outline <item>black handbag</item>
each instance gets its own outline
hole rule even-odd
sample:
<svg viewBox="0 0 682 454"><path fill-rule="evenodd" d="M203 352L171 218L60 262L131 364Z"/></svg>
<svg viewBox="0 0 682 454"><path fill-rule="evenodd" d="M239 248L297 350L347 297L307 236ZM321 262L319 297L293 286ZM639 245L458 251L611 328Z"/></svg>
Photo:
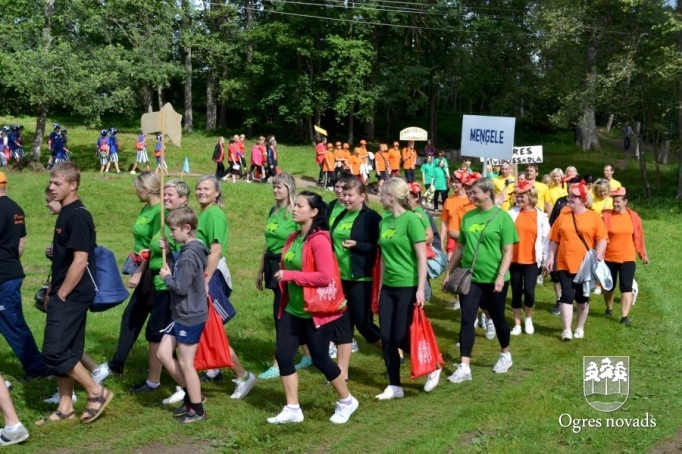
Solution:
<svg viewBox="0 0 682 454"><path fill-rule="evenodd" d="M40 311L46 313L45 304L47 297L47 292L50 285L51 279L51 270L47 278L45 283L41 287L35 294L34 297L35 304L33 305Z"/></svg>

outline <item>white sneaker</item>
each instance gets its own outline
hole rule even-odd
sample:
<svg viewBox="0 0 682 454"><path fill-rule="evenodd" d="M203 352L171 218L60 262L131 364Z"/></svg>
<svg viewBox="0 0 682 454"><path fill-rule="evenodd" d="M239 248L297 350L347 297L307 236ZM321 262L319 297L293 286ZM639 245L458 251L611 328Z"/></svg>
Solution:
<svg viewBox="0 0 682 454"><path fill-rule="evenodd" d="M486 329L487 325L487 318L485 314L481 312L481 316L479 326L484 329Z"/></svg>
<svg viewBox="0 0 682 454"><path fill-rule="evenodd" d="M530 335L534 333L535 329L531 317L526 317L525 320L524 325L525 333Z"/></svg>
<svg viewBox="0 0 682 454"><path fill-rule="evenodd" d="M636 302L638 294L638 285L637 281L633 279L632 286L632 306L634 306Z"/></svg>
<svg viewBox="0 0 682 454"><path fill-rule="evenodd" d="M97 384L101 384L111 373L107 361L98 366L95 370L91 372L91 376Z"/></svg>
<svg viewBox="0 0 682 454"><path fill-rule="evenodd" d="M602 291L602 288L600 286L596 286L594 290L594 294L597 295L601 295Z"/></svg>
<svg viewBox="0 0 682 454"><path fill-rule="evenodd" d="M521 334L522 332L521 326L516 324L510 332L510 335L517 336Z"/></svg>
<svg viewBox="0 0 682 454"><path fill-rule="evenodd" d="M570 329L569 330L565 330L562 332L561 339L564 341L569 341L573 339L573 335Z"/></svg>
<svg viewBox="0 0 682 454"><path fill-rule="evenodd" d="M285 405L283 409L276 417L267 418L268 423L273 424L299 423L304 421L304 416L301 410L296 411L292 409Z"/></svg>
<svg viewBox="0 0 682 454"><path fill-rule="evenodd" d="M456 311L461 309L461 306L459 301L455 301L454 305L453 306L453 310L455 310ZM476 328L477 321L475 322L475 326Z"/></svg>
<svg viewBox="0 0 682 454"><path fill-rule="evenodd" d="M486 330L485 335L486 339L490 340L494 339L496 335L496 331L492 320L488 319L487 318L486 325Z"/></svg>
<svg viewBox="0 0 682 454"><path fill-rule="evenodd" d="M359 351L359 347L357 342L355 338L353 338L352 341L352 348L351 352L353 353L357 353Z"/></svg>
<svg viewBox="0 0 682 454"><path fill-rule="evenodd" d="M44 399L44 403L53 404L59 404L60 399L60 395L58 390L56 393L55 393L50 397L46 399ZM72 401L75 403L77 401L77 397L75 393L75 391L72 395Z"/></svg>
<svg viewBox="0 0 682 454"><path fill-rule="evenodd" d="M135 175L137 173L134 171L130 171L130 175L131 174Z"/></svg>
<svg viewBox="0 0 682 454"><path fill-rule="evenodd" d="M437 370L427 375L427 378L423 388L425 392L430 392L438 385L442 369L443 368L438 368Z"/></svg>
<svg viewBox="0 0 682 454"><path fill-rule="evenodd" d="M471 370L469 366L464 364L458 364L456 371L447 378L449 382L456 383L461 383L465 381L471 381L472 377Z"/></svg>
<svg viewBox="0 0 682 454"><path fill-rule="evenodd" d="M496 364L492 367L493 372L498 373L506 373L513 363L512 358L510 353L501 353Z"/></svg>
<svg viewBox="0 0 682 454"><path fill-rule="evenodd" d="M180 386L176 386L176 391L170 396L169 397L162 400L163 405L169 405L173 404L178 403L184 400L185 394L183 390Z"/></svg>
<svg viewBox="0 0 682 454"><path fill-rule="evenodd" d="M13 385L10 381L6 380L4 381L6 388L7 386L8 391L11 391L13 387Z"/></svg>
<svg viewBox="0 0 682 454"><path fill-rule="evenodd" d="M11 431L6 428L2 428L0 431L0 446L6 446L20 443L24 441L29 438L29 434L27 430L23 424L19 423L18 427Z"/></svg>
<svg viewBox="0 0 682 454"><path fill-rule="evenodd" d="M474 322L474 329L478 328L479 326L479 321L478 317L477 317Z"/></svg>
<svg viewBox="0 0 682 454"><path fill-rule="evenodd" d="M389 400L399 398L404 398L404 392L402 387L389 385L382 393L375 396L376 399L381 400Z"/></svg>
<svg viewBox="0 0 682 454"><path fill-rule="evenodd" d="M329 345L329 351L328 351L330 359L336 359L337 357L337 348L335 344L331 343Z"/></svg>
<svg viewBox="0 0 682 454"><path fill-rule="evenodd" d="M234 379L233 381L236 385L235 391L231 396L232 399L241 399L247 396L257 381L256 376L250 372L247 371L247 377L242 379Z"/></svg>
<svg viewBox="0 0 682 454"><path fill-rule="evenodd" d="M582 329L577 328L574 333L573 336L573 338L578 339L584 339L585 335L584 330Z"/></svg>
<svg viewBox="0 0 682 454"><path fill-rule="evenodd" d="M347 422L352 414L356 411L359 406L359 402L355 398L351 396L351 403L346 405L337 402L336 405L335 413L330 417L330 421L335 424L343 424Z"/></svg>

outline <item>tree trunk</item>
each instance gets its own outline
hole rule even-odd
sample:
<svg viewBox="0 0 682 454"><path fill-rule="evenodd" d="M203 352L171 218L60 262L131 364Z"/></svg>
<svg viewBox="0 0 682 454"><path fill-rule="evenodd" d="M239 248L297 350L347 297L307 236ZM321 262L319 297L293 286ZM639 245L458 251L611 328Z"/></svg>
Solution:
<svg viewBox="0 0 682 454"><path fill-rule="evenodd" d="M47 117L47 109L44 105L39 107L38 114L36 120L36 124L34 136L32 141L30 150L29 155L29 159L32 161L40 162L41 150Z"/></svg>
<svg viewBox="0 0 682 454"><path fill-rule="evenodd" d="M164 102L163 99L163 89L160 85L158 88L157 86L157 95L159 110L160 111L163 106Z"/></svg>
<svg viewBox="0 0 682 454"><path fill-rule="evenodd" d="M219 128L223 129L227 129L227 103L223 99L219 106L219 111L218 124ZM228 72L226 68L222 73L221 78L222 80L226 80L228 77Z"/></svg>
<svg viewBox="0 0 682 454"><path fill-rule="evenodd" d="M142 104L145 110L149 113L153 112L153 93L151 89L148 85L144 85L146 86L141 87L139 96Z"/></svg>
<svg viewBox="0 0 682 454"><path fill-rule="evenodd" d="M652 198L651 188L648 180L646 166L646 162L644 150L640 148L640 136L641 122L636 122L634 130L635 150L638 157L639 164L647 198L651 204Z"/></svg>
<svg viewBox="0 0 682 454"><path fill-rule="evenodd" d="M605 131L606 133L610 132L611 129L613 125L614 115L615 114L610 114L606 125L605 127Z"/></svg>
<svg viewBox="0 0 682 454"><path fill-rule="evenodd" d="M370 119L364 123L363 128L363 132L365 136L365 138L372 139L375 137L375 122L374 113L372 113Z"/></svg>
<svg viewBox="0 0 682 454"><path fill-rule="evenodd" d="M577 126L576 135L576 144L581 146L582 150L586 151L594 149L599 151L600 147L597 133L595 113L593 104L591 102L584 107ZM592 43L586 48L586 54L587 66L589 71L587 77L584 90L588 93L594 93L597 76L596 62L597 54L595 45Z"/></svg>
<svg viewBox="0 0 682 454"><path fill-rule="evenodd" d="M353 144L354 136L354 108L351 108L351 109L348 115L348 142L349 144Z"/></svg>
<svg viewBox="0 0 682 454"><path fill-rule="evenodd" d="M435 146L436 142L437 128L438 101L438 97L439 93L436 84L432 84L433 89L430 97L429 116L430 121L429 124L429 138Z"/></svg>
<svg viewBox="0 0 682 454"><path fill-rule="evenodd" d="M216 129L217 113L217 109L215 93L215 72L213 68L209 68L206 83L206 122L205 129L208 131L213 131Z"/></svg>
<svg viewBox="0 0 682 454"><path fill-rule="evenodd" d="M576 129L576 138L575 143L581 147L583 151L593 150L599 150L600 146L597 134L596 122L594 109L590 107L586 107L584 110Z"/></svg>
<svg viewBox="0 0 682 454"><path fill-rule="evenodd" d="M192 91L192 51L191 47L186 47L184 50L184 64L185 70L184 93L184 99L185 109L183 117L183 131L186 133L192 133L193 129L193 114Z"/></svg>

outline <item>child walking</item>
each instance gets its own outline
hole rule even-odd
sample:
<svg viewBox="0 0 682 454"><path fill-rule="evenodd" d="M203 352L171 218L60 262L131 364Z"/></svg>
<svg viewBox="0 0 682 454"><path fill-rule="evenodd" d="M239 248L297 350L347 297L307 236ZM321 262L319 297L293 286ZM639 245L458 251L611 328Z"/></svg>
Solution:
<svg viewBox="0 0 682 454"><path fill-rule="evenodd" d="M159 346L158 357L171 376L185 392L184 404L174 411L174 416L179 418L180 423L189 423L208 419L202 404L201 384L194 366L194 360L200 338L208 317L208 307L204 276L209 251L201 241L196 240L197 218L191 208L178 208L170 213L166 221L172 238L183 246L177 259L172 274L167 264L158 272L170 290L172 323L166 328ZM177 347L177 360L172 356Z"/></svg>

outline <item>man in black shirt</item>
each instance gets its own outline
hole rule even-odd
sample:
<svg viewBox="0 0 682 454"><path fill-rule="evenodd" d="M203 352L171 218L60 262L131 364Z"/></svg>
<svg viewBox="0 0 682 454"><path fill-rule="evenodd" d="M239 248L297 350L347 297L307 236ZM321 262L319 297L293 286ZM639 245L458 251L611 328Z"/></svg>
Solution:
<svg viewBox="0 0 682 454"><path fill-rule="evenodd" d="M0 171L0 331L23 366L25 373L25 378L29 379L49 375L49 372L38 349L32 333L25 320L22 307L21 288L25 276L20 258L23 253L26 237L26 233L24 213L20 206L8 197L6 189L7 181L5 174Z"/></svg>
<svg viewBox="0 0 682 454"><path fill-rule="evenodd" d="M74 418L72 395L75 381L82 385L88 396L88 404L81 418L81 422L89 423L97 419L113 397L113 393L96 383L81 362L84 349L86 319L88 311L94 299L96 290L93 275L95 269L94 252L96 241L94 223L91 215L81 202L77 193L80 180L79 168L71 162L61 162L51 169L49 190L53 200L60 202L62 207L56 222L53 241L52 280L47 299L47 314L43 347L43 356L47 365L57 377L60 400L57 410L36 424Z"/></svg>

